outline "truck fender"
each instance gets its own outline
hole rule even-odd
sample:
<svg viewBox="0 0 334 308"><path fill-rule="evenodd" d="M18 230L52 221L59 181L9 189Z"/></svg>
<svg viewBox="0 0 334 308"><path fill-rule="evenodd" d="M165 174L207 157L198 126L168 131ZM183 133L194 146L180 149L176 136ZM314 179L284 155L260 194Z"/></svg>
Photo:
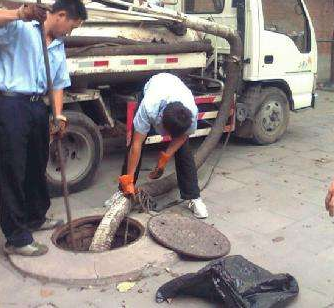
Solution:
<svg viewBox="0 0 334 308"><path fill-rule="evenodd" d="M236 110L237 119L240 123L248 119L252 121L261 106L261 102L260 98L261 92L264 88L272 87L273 88L277 88L284 92L289 102L289 106L290 110L294 110L294 103L291 90L288 84L283 80L269 80L263 81L253 84L249 85L246 84L245 90L240 97L236 105Z"/></svg>

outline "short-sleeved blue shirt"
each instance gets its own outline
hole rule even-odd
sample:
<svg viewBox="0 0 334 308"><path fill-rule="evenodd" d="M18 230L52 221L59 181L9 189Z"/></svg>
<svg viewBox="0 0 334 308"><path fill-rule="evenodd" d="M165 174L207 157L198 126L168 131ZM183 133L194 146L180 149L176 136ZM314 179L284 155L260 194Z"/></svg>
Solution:
<svg viewBox="0 0 334 308"><path fill-rule="evenodd" d="M139 107L133 122L135 131L145 135L150 131L151 125L153 126L156 132L162 135L166 135L168 133L163 129L162 120L163 112L168 103L179 101L192 112L192 123L186 134L190 135L194 133L197 128L197 120L198 110L193 96L189 88L176 76L169 73L161 73L152 77L146 84L144 88L144 97Z"/></svg>
<svg viewBox="0 0 334 308"><path fill-rule="evenodd" d="M45 94L47 90L47 82L39 23L37 21L25 22L19 20L8 23L4 26L0 27L0 91L5 91L29 94L36 93L41 94ZM50 63L51 77L53 84L55 90L66 88L71 85L70 78L66 66L66 59L63 41L59 39L55 39L48 47L48 51Z"/></svg>

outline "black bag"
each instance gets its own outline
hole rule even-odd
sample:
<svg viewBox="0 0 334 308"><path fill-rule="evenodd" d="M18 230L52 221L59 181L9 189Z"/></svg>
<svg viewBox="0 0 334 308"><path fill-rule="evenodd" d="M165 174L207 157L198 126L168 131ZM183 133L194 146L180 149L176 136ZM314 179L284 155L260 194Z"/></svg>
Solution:
<svg viewBox="0 0 334 308"><path fill-rule="evenodd" d="M179 277L170 281L159 288L156 294L156 301L160 303L168 299L172 299L178 295L189 295L208 299L215 302L221 303L223 307L232 308L240 307L255 308L284 307L293 299L298 295L299 289L298 284L294 277L288 274L281 274L273 275L268 271L252 263L241 256L229 256L218 259L212 262L196 273L188 274Z"/></svg>

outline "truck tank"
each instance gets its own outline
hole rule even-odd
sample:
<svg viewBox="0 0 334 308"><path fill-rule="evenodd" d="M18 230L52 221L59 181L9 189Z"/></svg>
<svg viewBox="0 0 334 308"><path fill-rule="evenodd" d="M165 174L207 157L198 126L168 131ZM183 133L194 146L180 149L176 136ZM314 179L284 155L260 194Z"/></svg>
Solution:
<svg viewBox="0 0 334 308"><path fill-rule="evenodd" d="M206 66L206 59L212 52L211 42L203 39L201 33L183 27L168 20L158 21L146 14L132 15L126 10L115 9L92 3L88 5L89 20L81 27L74 30L71 35L65 39L65 43L68 65L72 81L73 87L91 87L103 84L138 83L138 81L144 80L156 73L163 71L168 71L177 75L185 75L197 72Z"/></svg>
<svg viewBox="0 0 334 308"><path fill-rule="evenodd" d="M77 89L105 85L115 85L127 83L137 83L145 80L154 74L167 71L180 76L197 73L206 66L206 59L212 52L211 42L203 39L203 35L199 32L184 27L166 18L157 20L153 15L141 13L129 12L128 8L115 5L105 5L95 2L90 2L86 4L88 12L88 19L80 28L74 29L70 36L65 38L65 44L68 67L72 82L72 87ZM3 1L3 6L10 8L16 8L23 3L35 1ZM52 4L53 0L44 0L43 3Z"/></svg>

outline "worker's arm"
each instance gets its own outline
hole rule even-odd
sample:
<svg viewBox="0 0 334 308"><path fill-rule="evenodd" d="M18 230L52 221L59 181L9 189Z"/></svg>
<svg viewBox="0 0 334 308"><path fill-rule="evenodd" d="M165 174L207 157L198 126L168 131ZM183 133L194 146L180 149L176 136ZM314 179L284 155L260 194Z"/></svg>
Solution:
<svg viewBox="0 0 334 308"><path fill-rule="evenodd" d="M53 90L53 95L55 103L55 109L56 117L62 114L63 106L63 89L58 89L60 90Z"/></svg>
<svg viewBox="0 0 334 308"><path fill-rule="evenodd" d="M150 129L150 120L143 100L138 109L133 121L134 131L133 137L131 142L130 149L128 155L127 174L123 174L119 179L120 187L125 195L130 196L135 194L134 181L134 175L140 159L141 154L142 146Z"/></svg>
<svg viewBox="0 0 334 308"><path fill-rule="evenodd" d="M55 115L58 122L58 126L53 125L51 122L50 133L53 137L57 137L61 138L65 135L67 126L67 119L66 117L62 115L63 107L63 91L64 90L61 89L57 90L53 90L53 94L55 105Z"/></svg>
<svg viewBox="0 0 334 308"><path fill-rule="evenodd" d="M22 5L19 9L13 10L0 10L0 27L2 27L9 23L14 21L19 20L27 21L36 20L40 22L44 22L46 18L46 12L48 8L46 6L34 4L24 4L26 5Z"/></svg>
<svg viewBox="0 0 334 308"><path fill-rule="evenodd" d="M129 153L128 160L127 170L127 174L133 176L138 165L141 153L142 147L143 142L144 142L149 131L151 126L149 117L144 102L142 102L139 107L133 120L134 132Z"/></svg>
<svg viewBox="0 0 334 308"><path fill-rule="evenodd" d="M146 138L146 135L135 131L133 136L132 141L128 155L128 157L127 174L124 174L119 177L119 181L120 187L123 192L125 196L131 196L135 195L134 179L134 175L140 159L141 154L142 146L143 143Z"/></svg>
<svg viewBox="0 0 334 308"><path fill-rule="evenodd" d="M19 17L18 10L2 10L4 9L0 10L0 27L2 27L6 25L7 23L21 19Z"/></svg>
<svg viewBox="0 0 334 308"><path fill-rule="evenodd" d="M174 155L185 142L187 140L188 136L189 135L184 134L176 138L173 138L170 143L165 153L170 157L174 156Z"/></svg>
<svg viewBox="0 0 334 308"><path fill-rule="evenodd" d="M326 197L325 202L326 209L329 213L329 214L332 218L334 215L334 181L333 181L330 186Z"/></svg>
<svg viewBox="0 0 334 308"><path fill-rule="evenodd" d="M142 145L146 138L146 135L140 133L135 131L133 137L128 157L127 174L134 176L137 167L140 159L142 149Z"/></svg>
<svg viewBox="0 0 334 308"><path fill-rule="evenodd" d="M64 119L64 116L62 114L63 109L64 91L63 89L68 87L71 85L70 78L66 65L66 63L65 50L63 54L63 59L56 73L55 77L53 81L53 94L55 105L55 114L57 119L58 117L58 120ZM66 117L65 120L66 122Z"/></svg>
<svg viewBox="0 0 334 308"><path fill-rule="evenodd" d="M180 136L172 139L166 151L164 152L160 152L158 163L154 170L149 174L149 178L152 179L157 179L161 177L162 176L166 166L171 157L175 156L174 155L180 148L185 142L187 140L188 136L187 134L184 134Z"/></svg>

